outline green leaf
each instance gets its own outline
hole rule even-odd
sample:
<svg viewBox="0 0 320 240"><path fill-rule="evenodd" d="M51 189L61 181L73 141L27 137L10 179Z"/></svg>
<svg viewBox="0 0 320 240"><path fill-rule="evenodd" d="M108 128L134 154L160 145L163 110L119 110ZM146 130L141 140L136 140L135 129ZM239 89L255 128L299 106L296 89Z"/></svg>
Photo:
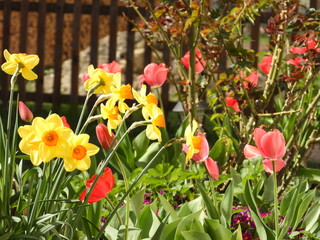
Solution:
<svg viewBox="0 0 320 240"><path fill-rule="evenodd" d="M275 237L273 231L265 224L260 216L260 213L255 201L249 181L246 181L244 193L244 197L247 204L249 206L252 217L256 226L256 227L260 240L271 240L275 239Z"/></svg>
<svg viewBox="0 0 320 240"><path fill-rule="evenodd" d="M311 208L308 212L305 217L302 225L303 227L307 231L311 231L311 229L313 229L316 224L317 228L319 226L319 222L318 222L320 218L320 206L319 202L316 202Z"/></svg>
<svg viewBox="0 0 320 240"><path fill-rule="evenodd" d="M203 188L202 184L197 181L196 183L204 202L208 215L211 219L215 219L218 220L220 219L220 214L219 214L217 209L216 208L213 204L212 201L207 194L205 189Z"/></svg>
<svg viewBox="0 0 320 240"><path fill-rule="evenodd" d="M227 152L231 144L231 140L226 137L224 137L216 141L214 145L210 151L209 156L210 157L216 161L222 166L225 164L227 155Z"/></svg>
<svg viewBox="0 0 320 240"><path fill-rule="evenodd" d="M131 204L133 212L134 212L137 218L139 214L144 205L143 202L144 197L145 189L143 189L139 191L133 196L132 196L131 200L132 206Z"/></svg>
<svg viewBox="0 0 320 240"><path fill-rule="evenodd" d="M273 200L273 176L271 175L266 179L268 180L264 181L264 188L263 197L267 203L271 203Z"/></svg>
<svg viewBox="0 0 320 240"><path fill-rule="evenodd" d="M182 205L182 206L178 214L179 217L184 217L196 212L202 209L203 208L202 199L201 197L200 197L193 200Z"/></svg>
<svg viewBox="0 0 320 240"><path fill-rule="evenodd" d="M158 153L162 146L161 143L157 142L153 142L148 148L144 155L137 161L136 165L139 167L144 168L151 159ZM162 160L164 156L163 152L162 154L160 154L154 162L152 166L150 167L153 167L160 163L161 163Z"/></svg>
<svg viewBox="0 0 320 240"><path fill-rule="evenodd" d="M233 202L233 193L234 185L232 181L231 182L226 191L221 202L221 206L220 207L222 215L225 217L227 225L224 227L229 227L231 223L231 219Z"/></svg>
<svg viewBox="0 0 320 240"><path fill-rule="evenodd" d="M147 138L146 134L146 130L143 131L135 137L132 143L134 150L135 154L135 158L138 159L145 153L149 145L150 140Z"/></svg>
<svg viewBox="0 0 320 240"><path fill-rule="evenodd" d="M169 214L173 221L177 219L178 217L176 212L172 206L162 195L158 193L158 196L160 200L161 204L161 205L168 214Z"/></svg>
<svg viewBox="0 0 320 240"><path fill-rule="evenodd" d="M232 235L231 231L226 228L222 225L220 224L218 220L215 220L206 218L204 226L206 231L210 236L212 240L228 240L230 239Z"/></svg>
<svg viewBox="0 0 320 240"><path fill-rule="evenodd" d="M237 230L232 233L232 235L231 240L240 240L244 239L242 237L241 225L239 223Z"/></svg>
<svg viewBox="0 0 320 240"><path fill-rule="evenodd" d="M151 209L151 207L150 205L146 205L141 211L138 220L137 227L141 229L142 229L141 236L143 238L149 238L149 237L154 235L160 225L160 222L155 214Z"/></svg>
<svg viewBox="0 0 320 240"><path fill-rule="evenodd" d="M308 178L308 180L312 183L320 183L320 171L319 169L315 169L307 168L300 167L297 172L295 176Z"/></svg>
<svg viewBox="0 0 320 240"><path fill-rule="evenodd" d="M211 240L211 238L207 233L195 231L193 230L189 231L184 231L181 233L184 239L187 240L193 240L197 239L206 240Z"/></svg>
<svg viewBox="0 0 320 240"><path fill-rule="evenodd" d="M305 214L305 213L310 205L311 202L314 197L315 193L315 189L305 193L301 193L302 195L302 199L297 210L297 214L296 215L294 224L292 225L293 229L296 229L299 223L301 223L302 219Z"/></svg>
<svg viewBox="0 0 320 240"><path fill-rule="evenodd" d="M203 214L202 219L204 218L204 213L202 209L198 211L187 216L183 218L181 222L178 224L174 240L184 240L183 235L182 237L182 232L185 231L189 231L193 225L194 220L199 221L198 219L202 220L201 219L200 215ZM196 224L196 225L199 230L199 224ZM201 227L201 224L200 225Z"/></svg>
<svg viewBox="0 0 320 240"><path fill-rule="evenodd" d="M172 240L174 239L178 224L182 221L182 218L178 219L177 220L170 223L165 226L162 232L161 238L159 239L164 240Z"/></svg>

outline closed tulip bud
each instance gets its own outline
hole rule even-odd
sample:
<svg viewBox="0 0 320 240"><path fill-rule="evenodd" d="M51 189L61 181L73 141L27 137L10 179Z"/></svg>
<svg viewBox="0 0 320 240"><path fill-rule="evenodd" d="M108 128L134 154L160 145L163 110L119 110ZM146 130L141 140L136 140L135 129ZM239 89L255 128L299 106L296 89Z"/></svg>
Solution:
<svg viewBox="0 0 320 240"><path fill-rule="evenodd" d="M68 122L67 121L66 117L64 116L62 116L60 117L63 123L63 126L66 127L70 128L70 126Z"/></svg>
<svg viewBox="0 0 320 240"><path fill-rule="evenodd" d="M33 114L27 106L21 101L19 101L18 106L19 114L21 119L26 122L31 122L33 118Z"/></svg>
<svg viewBox="0 0 320 240"><path fill-rule="evenodd" d="M107 126L102 123L99 123L96 127L96 134L99 142L102 147L103 148L108 151L111 145L111 144L115 137L114 134L110 133L112 134L110 136Z"/></svg>

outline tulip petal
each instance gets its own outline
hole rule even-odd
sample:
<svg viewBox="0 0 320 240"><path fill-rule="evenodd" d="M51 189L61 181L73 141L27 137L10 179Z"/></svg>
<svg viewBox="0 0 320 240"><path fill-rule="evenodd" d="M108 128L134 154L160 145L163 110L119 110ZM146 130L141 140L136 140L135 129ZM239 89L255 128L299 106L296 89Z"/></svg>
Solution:
<svg viewBox="0 0 320 240"><path fill-rule="evenodd" d="M274 131L266 133L261 139L261 148L266 157L270 159L278 159L283 157L286 151L285 147L284 138L281 132L277 130L274 130Z"/></svg>
<svg viewBox="0 0 320 240"><path fill-rule="evenodd" d="M210 175L216 180L220 179L219 178L219 169L216 161L215 161L211 158L209 157L205 159L205 165Z"/></svg>
<svg viewBox="0 0 320 240"><path fill-rule="evenodd" d="M261 128L258 128L254 129L254 140L259 150L263 153L262 149L261 148L261 141L262 137L266 134L266 131Z"/></svg>
<svg viewBox="0 0 320 240"><path fill-rule="evenodd" d="M279 159L274 160L266 159L262 162L264 166L264 170L269 173L273 173L273 161L275 161L275 168L276 172L280 171L286 164L285 160Z"/></svg>
<svg viewBox="0 0 320 240"><path fill-rule="evenodd" d="M199 137L200 135L201 139L201 143L199 152L193 155L192 159L195 161L199 161L203 160L207 158L209 154L209 145L207 140L204 134L203 133L199 133L197 136Z"/></svg>
<svg viewBox="0 0 320 240"><path fill-rule="evenodd" d="M250 145L246 144L248 145L245 145L244 150L244 154L247 159L258 157L262 156L263 154L257 147Z"/></svg>

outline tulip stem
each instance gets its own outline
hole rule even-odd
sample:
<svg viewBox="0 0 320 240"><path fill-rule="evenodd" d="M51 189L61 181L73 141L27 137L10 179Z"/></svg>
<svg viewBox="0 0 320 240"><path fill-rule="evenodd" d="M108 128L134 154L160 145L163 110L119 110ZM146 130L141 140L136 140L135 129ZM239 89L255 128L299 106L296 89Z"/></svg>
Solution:
<svg viewBox="0 0 320 240"><path fill-rule="evenodd" d="M278 201L277 186L277 182L276 165L276 161L274 160L272 161L273 171L273 183L274 185L273 189L274 199L274 216L275 234L275 240L278 240L278 231L279 233L278 226L278 221L279 217L278 208Z"/></svg>
<svg viewBox="0 0 320 240"><path fill-rule="evenodd" d="M117 210L116 213L114 214L116 214L119 221L120 225L124 225L123 224L121 217L118 212ZM108 197L107 195L105 198L112 208L114 209L115 206L114 206L112 202Z"/></svg>

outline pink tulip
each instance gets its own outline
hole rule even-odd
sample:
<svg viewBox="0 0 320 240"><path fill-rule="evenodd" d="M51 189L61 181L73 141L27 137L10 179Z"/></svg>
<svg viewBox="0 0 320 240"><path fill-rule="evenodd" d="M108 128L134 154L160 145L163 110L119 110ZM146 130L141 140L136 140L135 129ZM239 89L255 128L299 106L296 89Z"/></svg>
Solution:
<svg viewBox="0 0 320 240"><path fill-rule="evenodd" d="M196 60L195 71L197 73L201 73L204 69L205 65L206 67L206 63L205 61L202 57L202 55L199 49L196 49L195 52L196 56ZM184 66L188 69L189 69L190 65L190 51L188 51L181 59L182 62Z"/></svg>
<svg viewBox="0 0 320 240"><path fill-rule="evenodd" d="M238 105L238 100L231 96L233 93L234 92L229 92L226 97L226 105L232 107L235 111L236 113L240 112L239 103Z"/></svg>
<svg viewBox="0 0 320 240"><path fill-rule="evenodd" d="M309 63L308 65L307 60L299 57L295 57L295 58L288 60L287 63L288 63L295 66L299 68L302 68L304 64L306 68L309 68Z"/></svg>
<svg viewBox="0 0 320 240"><path fill-rule="evenodd" d="M261 63L259 64L258 65L262 71L266 74L268 74L270 70L273 56L271 55L267 56L266 56L263 58L262 59Z"/></svg>
<svg viewBox="0 0 320 240"><path fill-rule="evenodd" d="M286 152L285 141L284 137L280 131L276 129L270 132L266 132L266 131L260 128L256 128L254 131L254 140L257 146L257 147L247 144L244 149L244 154L246 158L262 157L266 159L263 162L264 167L264 171L272 173L273 171L272 163L275 161L276 169L274 170L278 171L282 169L285 163L282 159Z"/></svg>
<svg viewBox="0 0 320 240"><path fill-rule="evenodd" d="M201 141L200 148L199 152L194 154L191 159L197 162L204 162L205 165L209 174L216 180L219 178L219 170L217 162L212 159L213 158L208 157L209 155L209 151L210 151L208 142L204 134L202 133L198 133L197 137L201 137ZM187 148L186 144L183 144L183 151L186 152L188 151L188 146Z"/></svg>
<svg viewBox="0 0 320 240"><path fill-rule="evenodd" d="M205 159L205 165L207 169L207 170L212 177L216 180L220 179L219 178L219 169L216 161L215 161L211 158L209 157Z"/></svg>
<svg viewBox="0 0 320 240"><path fill-rule="evenodd" d="M99 123L96 127L96 134L99 142L103 149L104 148L105 150L109 150L112 143L115 137L113 134L111 136L109 133L107 126L102 123Z"/></svg>
<svg viewBox="0 0 320 240"><path fill-rule="evenodd" d="M159 64L159 65L155 63L149 63L144 69L144 74L140 75L139 77L140 79L139 84L141 84L144 82L145 82L150 86L156 86L158 87L163 85L167 78L167 75L170 69L166 68L164 63Z"/></svg>
<svg viewBox="0 0 320 240"><path fill-rule="evenodd" d="M26 122L31 122L33 118L33 114L30 109L26 106L26 104L21 101L19 101L18 106L19 114L21 119Z"/></svg>
<svg viewBox="0 0 320 240"><path fill-rule="evenodd" d="M116 73L120 72L121 74L121 68L119 63L115 61L110 62L112 63L105 63L98 66L98 68L100 68L104 70L105 72L112 73Z"/></svg>

